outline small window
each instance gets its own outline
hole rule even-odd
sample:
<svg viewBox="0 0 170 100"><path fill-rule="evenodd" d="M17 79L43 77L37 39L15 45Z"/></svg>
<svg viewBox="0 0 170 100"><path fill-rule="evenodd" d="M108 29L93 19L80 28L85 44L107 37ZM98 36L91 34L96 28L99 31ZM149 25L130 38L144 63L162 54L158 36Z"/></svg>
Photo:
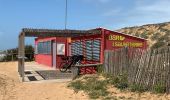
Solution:
<svg viewBox="0 0 170 100"><path fill-rule="evenodd" d="M51 54L51 41L48 41L44 42L39 42L37 45L37 54Z"/></svg>

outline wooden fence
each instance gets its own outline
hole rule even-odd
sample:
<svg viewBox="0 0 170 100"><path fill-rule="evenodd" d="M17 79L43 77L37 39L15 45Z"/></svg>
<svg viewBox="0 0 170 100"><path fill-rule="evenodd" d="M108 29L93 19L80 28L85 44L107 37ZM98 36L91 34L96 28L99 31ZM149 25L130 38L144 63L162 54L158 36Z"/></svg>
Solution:
<svg viewBox="0 0 170 100"><path fill-rule="evenodd" d="M149 90L153 90L156 85L166 86L166 92L169 93L170 93L170 47L165 47L163 48L152 50L145 50L130 48L123 48L118 50L110 51L105 51L105 63L104 61L105 71L106 73L110 73L114 75L115 76L122 74L127 74L128 80L130 84L136 84L141 85L148 88Z"/></svg>

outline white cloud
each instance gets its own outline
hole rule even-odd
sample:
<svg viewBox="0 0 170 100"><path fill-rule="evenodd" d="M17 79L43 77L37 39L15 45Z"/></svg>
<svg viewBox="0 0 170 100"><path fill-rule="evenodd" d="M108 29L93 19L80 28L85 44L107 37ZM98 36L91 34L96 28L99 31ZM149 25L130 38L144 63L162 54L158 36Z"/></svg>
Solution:
<svg viewBox="0 0 170 100"><path fill-rule="evenodd" d="M139 25L147 24L152 23L157 23L170 21L170 0L150 0L152 1L146 0L136 0L135 3L133 7L129 9L124 9L126 8L122 7L123 10L115 10L117 8L112 8L113 10L108 10L108 12L104 12L103 15L108 15L106 16L112 18L109 22L108 24L117 24L117 26L124 27Z"/></svg>
<svg viewBox="0 0 170 100"><path fill-rule="evenodd" d="M146 4L137 4L137 6L133 9L135 10L132 10L128 13L131 14L127 17L138 21L140 21L142 23L155 23L159 22L170 21L170 1L168 0L154 0L156 1L151 4L150 3Z"/></svg>
<svg viewBox="0 0 170 100"><path fill-rule="evenodd" d="M138 4L138 7L136 9L145 12L143 11L147 12L151 12L160 13L158 12L162 13L166 13L169 14L170 12L170 8L169 4L170 6L170 1L168 0L158 0L152 4L144 5L142 5Z"/></svg>

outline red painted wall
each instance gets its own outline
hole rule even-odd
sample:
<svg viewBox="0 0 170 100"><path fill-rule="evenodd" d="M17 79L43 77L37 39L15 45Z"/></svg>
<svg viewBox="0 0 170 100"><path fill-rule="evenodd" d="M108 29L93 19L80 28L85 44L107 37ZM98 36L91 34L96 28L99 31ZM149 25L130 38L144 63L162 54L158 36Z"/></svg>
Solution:
<svg viewBox="0 0 170 100"><path fill-rule="evenodd" d="M95 35L84 36L80 37L72 38L72 41L76 41L80 40L83 41L93 39L97 39L97 38L101 40L101 50L100 59L100 63L103 63L104 61L104 51L107 50L112 50L122 48L122 47L113 46L113 42L124 42L128 43L126 42L137 43L142 43L142 46L140 47L135 47L137 48L146 49L147 47L147 41L144 39L139 38L137 37L131 36L124 34L116 32L101 28L99 28L97 29L101 31L101 34ZM109 40L109 35L121 36L125 38L125 39L121 41L119 40ZM98 63L97 61L96 63Z"/></svg>
<svg viewBox="0 0 170 100"><path fill-rule="evenodd" d="M52 53L50 54L36 54L35 56L35 60L37 63L46 65L52 67L52 63L53 59ZM66 48L64 49L66 49L65 52L66 50L65 55L69 54L67 52L67 50L68 46L67 48L68 44L67 46L68 42L67 44L67 38L57 37L51 37L49 38L36 38L35 41L35 45L39 44L38 43L38 42L47 41L52 41L58 43L64 43ZM56 55L56 68L60 68L59 67L61 60L61 55ZM52 49L51 50L52 52Z"/></svg>
<svg viewBox="0 0 170 100"><path fill-rule="evenodd" d="M51 55L41 54L37 54L39 55L35 55L35 61L39 63L40 64L46 65L50 67L52 66L52 56Z"/></svg>
<svg viewBox="0 0 170 100"><path fill-rule="evenodd" d="M68 50L68 45L67 38L57 37L56 38L56 43L64 43L65 45L65 56L68 55L67 50L68 52L67 48ZM59 66L62 61L61 57L64 55L56 55L56 68L59 68Z"/></svg>
<svg viewBox="0 0 170 100"><path fill-rule="evenodd" d="M104 39L105 43L104 41L105 45L104 43L105 47L104 50L111 50L118 49L124 47L138 48L145 49L147 48L147 41L141 38L136 37L127 35L125 34L120 33L111 31L109 30L104 29L104 33L105 41Z"/></svg>
<svg viewBox="0 0 170 100"><path fill-rule="evenodd" d="M111 31L106 29L100 28L97 29L101 31L101 34L95 35L84 36L72 38L71 40L74 41L79 41L79 40L83 41L91 39L100 39L101 41L101 47L100 62L89 62L92 63L103 63L104 61L104 50L112 50L120 48L123 48L121 47L113 46L113 42L132 42L141 43L143 44L141 48L140 46L139 48L146 49L147 47L147 41L144 39L139 38L135 37L120 33ZM68 50L69 46L68 40L67 38L57 37L53 37L51 38L39 38L35 39L35 44L36 44L41 41L47 41L52 40L56 42L57 43L65 43L65 55L69 56L69 48ZM35 55L35 61L41 64L47 65L48 66L52 66L52 53L51 55L39 54L37 55ZM114 40L109 40L109 35L114 35L122 37L120 38L122 39L123 36L124 39L123 40L115 40L113 39ZM62 62L61 57L60 55L56 55L56 61L57 65L56 68L59 68L60 62ZM88 69L84 68L86 69L83 70L82 68L81 72L86 73L87 70L90 73ZM92 68L91 70L93 74L94 72L95 68ZM86 61L85 63L87 63ZM84 72L82 71L86 71Z"/></svg>
<svg viewBox="0 0 170 100"><path fill-rule="evenodd" d="M52 55L50 54L35 54L35 61L40 64L46 65L50 67L52 66ZM50 38L36 38L35 41L35 45L39 44L38 43L38 42L47 41L54 40L55 42L56 38L54 37Z"/></svg>

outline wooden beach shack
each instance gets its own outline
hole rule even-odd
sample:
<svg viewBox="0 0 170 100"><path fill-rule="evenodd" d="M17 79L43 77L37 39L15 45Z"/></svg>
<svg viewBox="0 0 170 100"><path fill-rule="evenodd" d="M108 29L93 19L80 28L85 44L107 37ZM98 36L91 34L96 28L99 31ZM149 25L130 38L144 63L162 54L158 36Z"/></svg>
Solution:
<svg viewBox="0 0 170 100"><path fill-rule="evenodd" d="M20 74L22 77L24 75L23 70L24 72L24 63L25 59L24 46L25 37L36 37L35 42L35 60L37 63L46 65L55 69L59 69L60 66L59 66L62 61L62 56L82 55L84 56L83 63L83 64L87 65L88 64L94 64L101 63L101 65L104 61L104 51L107 50L113 50L118 49L124 47L128 47L146 49L147 47L147 40L142 38L118 32L103 28L99 28L87 30L60 30L40 29L33 29L23 28L19 36L19 62L18 66ZM88 67L84 66L80 70L82 74L91 73L95 73L96 69L92 66L93 67Z"/></svg>

